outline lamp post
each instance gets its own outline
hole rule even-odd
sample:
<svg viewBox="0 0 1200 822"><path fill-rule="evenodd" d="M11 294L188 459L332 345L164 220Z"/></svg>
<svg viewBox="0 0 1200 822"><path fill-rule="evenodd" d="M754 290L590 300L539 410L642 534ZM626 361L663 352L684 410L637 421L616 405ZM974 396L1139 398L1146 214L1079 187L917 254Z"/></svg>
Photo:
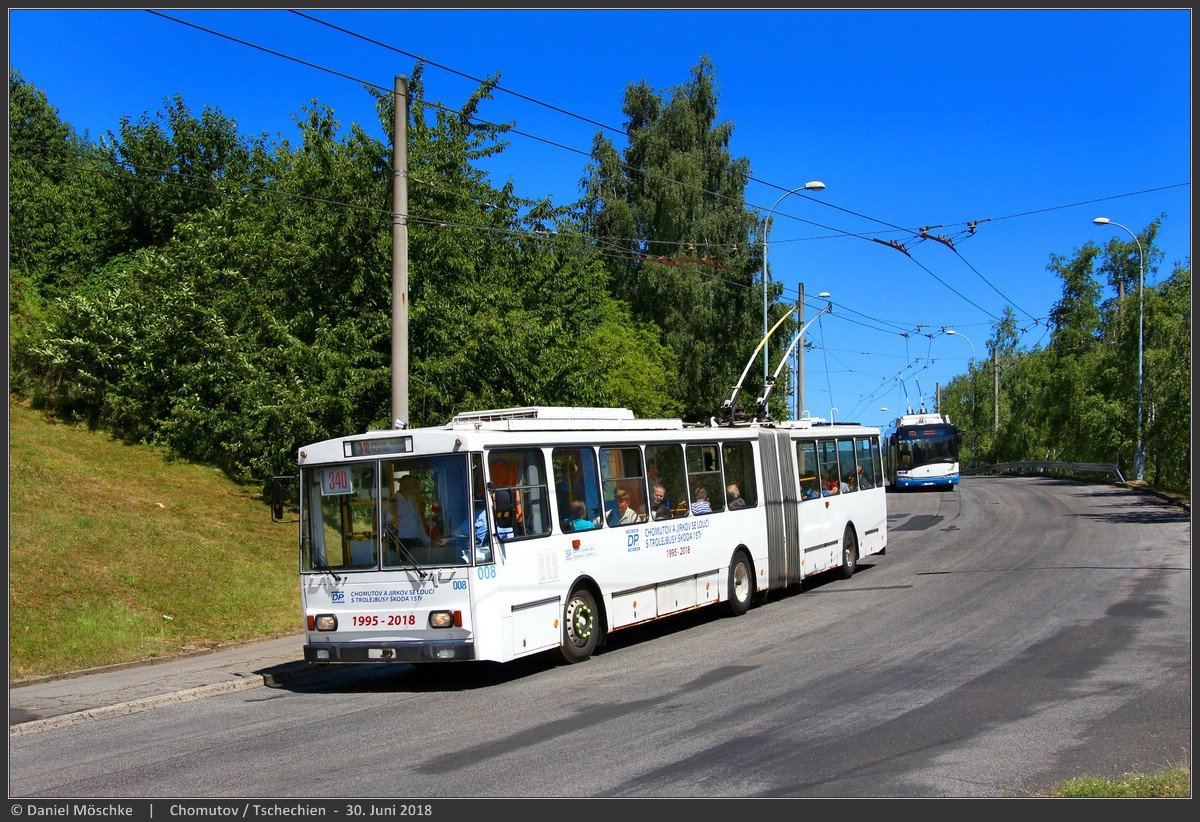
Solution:
<svg viewBox="0 0 1200 822"><path fill-rule="evenodd" d="M1098 217L1093 220L1094 225L1112 225L1123 229L1132 236L1138 249L1139 259L1139 305L1138 328L1138 377L1137 400L1137 435L1134 462L1134 473L1136 481L1145 482L1145 461L1142 426L1143 422L1144 364L1144 254L1140 241L1135 233L1128 228L1105 217Z"/></svg>
<svg viewBox="0 0 1200 822"><path fill-rule="evenodd" d="M768 333L768 288L769 270L767 261L768 245L768 239L773 215L780 202L789 195L804 191L822 191L826 186L822 181L811 181L802 186L788 191L779 197L769 211L765 225L763 248L764 257L763 266L763 334L764 338L763 351L763 360L764 386L768 377L769 367L768 345L766 339Z"/></svg>
<svg viewBox="0 0 1200 822"><path fill-rule="evenodd" d="M962 336L970 344L972 352L972 358L969 367L969 373L971 378L972 398L972 407L971 411L972 427L972 456L971 467L974 468L976 464L976 406L977 402L976 398L974 373L975 351L973 343L966 335L953 329L947 329L946 334L951 335Z"/></svg>
<svg viewBox="0 0 1200 822"><path fill-rule="evenodd" d="M884 429L892 427L898 427L899 420L899 413L887 407L880 407L879 411L888 413L889 414L895 414L896 416L887 418L880 427Z"/></svg>

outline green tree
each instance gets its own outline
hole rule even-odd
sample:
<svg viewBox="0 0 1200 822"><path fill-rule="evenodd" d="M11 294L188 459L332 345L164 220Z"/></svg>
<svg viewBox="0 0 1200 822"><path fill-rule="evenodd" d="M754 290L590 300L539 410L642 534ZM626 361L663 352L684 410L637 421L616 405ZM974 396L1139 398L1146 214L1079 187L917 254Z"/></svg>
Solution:
<svg viewBox="0 0 1200 822"><path fill-rule="evenodd" d="M18 392L29 391L29 352L41 343L50 302L82 283L107 260L120 233L111 209L111 181L100 151L61 120L43 92L25 80L18 71L10 68L9 209L9 250L10 388Z"/></svg>
<svg viewBox="0 0 1200 822"><path fill-rule="evenodd" d="M1120 429L1112 424L1113 416L1119 409L1113 405L1110 347L1105 340L1108 330L1102 305L1102 287L1094 267L1099 250L1088 242L1070 261L1053 254L1048 268L1062 279L1062 297L1051 310L1052 337L1048 350L1042 354L1049 367L1045 370L1046 400L1040 404L1041 416L1049 423L1039 456L1061 459L1067 454L1074 461L1116 461L1123 440L1115 436Z"/></svg>
<svg viewBox="0 0 1200 822"><path fill-rule="evenodd" d="M701 419L717 413L758 340L758 290L752 286L762 255L752 240L761 230L761 222L745 207L744 188L750 172L748 160L730 156L732 123L716 121L718 97L713 64L706 55L694 69L688 82L673 89L667 100L643 82L628 85L625 96L628 144L621 153L600 133L595 137L591 163L583 183L585 198L580 219L607 263L613 296L629 304L634 320L660 328L663 342L675 352L680 366L671 393L689 419ZM777 404L783 404L786 391L776 395ZM761 384L747 388L761 391Z"/></svg>
<svg viewBox="0 0 1200 822"><path fill-rule="evenodd" d="M98 150L59 119L57 110L50 105L44 93L29 83L15 70L10 68L9 209L9 251L10 315L36 310L40 298L57 296L81 281L110 255L114 232L108 203L111 193Z"/></svg>
<svg viewBox="0 0 1200 822"><path fill-rule="evenodd" d="M235 122L215 107L207 107L196 119L178 94L155 117L145 114L135 122L127 114L121 118L117 132L110 131L103 150L116 178L111 204L124 228L119 251L130 251L146 247L163 245L171 239L178 224L202 209L221 206L221 200L230 190L241 186L262 184L265 175L255 162L263 157L260 149L265 137L248 140L238 133Z"/></svg>
<svg viewBox="0 0 1200 822"><path fill-rule="evenodd" d="M362 133L354 130L344 146L335 144L336 125L328 111L315 106L300 123L302 144L296 149L284 141L270 154L258 139L242 142L232 121L215 115L200 123L188 121L178 99L169 115L170 133L148 120L142 128L126 128L115 154L137 164L122 192L139 200L148 212L124 238L126 245L143 247L113 258L95 276L55 303L27 363L35 399L65 415L89 420L129 439L165 443L184 456L217 464L240 478L271 476L293 463L296 445L326 436L330 430L360 430L371 399L387 389L387 362L377 353L386 348L386 297L374 287L388 257L379 234L390 221L383 197L390 174L379 166L379 148L364 156ZM189 187L179 188L180 175L159 165L174 155L190 158Z"/></svg>
<svg viewBox="0 0 1200 822"><path fill-rule="evenodd" d="M1177 264L1169 278L1146 292L1146 344L1145 437L1147 480L1156 487L1190 491L1191 397L1190 345L1191 337L1190 259L1182 264Z"/></svg>
<svg viewBox="0 0 1200 822"><path fill-rule="evenodd" d="M36 400L64 415L90 421L130 440L164 443L183 456L217 465L238 478L265 478L288 470L303 443L390 424L392 173L389 148L353 124L346 130L316 100L297 117L300 143L242 141L232 120L218 117L192 124L176 99L163 130L151 120L124 130L119 155L142 169L173 155L240 159L209 164L212 182L182 195L173 190L176 173L143 183L146 215L126 240L137 249L114 256L89 279L53 304L28 360ZM643 416L672 412L666 386L676 364L654 329L640 325L607 293L607 273L581 236L563 218L564 210L515 198L510 187L494 190L475 164L501 147L497 127L474 125L487 84L457 112L435 103L436 118L410 129L409 177L417 181L407 217L412 226L410 300L411 423L439 423L458 410L526 404L626 404ZM200 135L190 149L174 145L173 134ZM384 123L391 123L390 96L376 99Z"/></svg>

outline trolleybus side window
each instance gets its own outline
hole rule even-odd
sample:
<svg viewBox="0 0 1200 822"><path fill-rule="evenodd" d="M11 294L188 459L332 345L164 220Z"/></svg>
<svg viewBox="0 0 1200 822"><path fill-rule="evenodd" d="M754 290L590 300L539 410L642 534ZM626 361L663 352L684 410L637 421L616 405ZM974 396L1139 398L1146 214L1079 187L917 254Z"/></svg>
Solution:
<svg viewBox="0 0 1200 822"><path fill-rule="evenodd" d="M542 536L550 533L549 495L543 453L538 449L490 450L488 457L489 472L493 488L509 488L512 492L514 506L502 513L497 511L496 524L497 530L511 528L514 540Z"/></svg>
<svg viewBox="0 0 1200 822"><path fill-rule="evenodd" d="M840 478L837 457L837 441L832 439L818 440L817 446L820 470L819 475L823 496L829 496L840 492Z"/></svg>
<svg viewBox="0 0 1200 822"><path fill-rule="evenodd" d="M839 438L838 443L838 459L840 471L841 488L842 492L853 492L857 490L857 484L854 440L849 438Z"/></svg>
<svg viewBox="0 0 1200 822"><path fill-rule="evenodd" d="M686 457L689 487L691 491L693 506L697 503L697 493L701 488L707 493L707 500L712 512L723 511L725 506L725 486L722 479L719 447L715 444L689 444L686 449Z"/></svg>
<svg viewBox="0 0 1200 822"><path fill-rule="evenodd" d="M680 444L646 445L646 458L649 474L651 498L651 516L656 520L687 515L688 508L687 482L685 477L683 449ZM656 486L661 486L663 496L661 500L657 499Z"/></svg>
<svg viewBox="0 0 1200 822"><path fill-rule="evenodd" d="M872 440L867 437L859 437L855 439L858 477L857 487L861 490L873 488L877 483L877 472L872 457Z"/></svg>
<svg viewBox="0 0 1200 822"><path fill-rule="evenodd" d="M595 453L591 447L554 448L552 460L559 520L565 533L599 526L602 515L602 508Z"/></svg>
<svg viewBox="0 0 1200 822"><path fill-rule="evenodd" d="M725 481L726 487L730 484L736 485L747 507L757 507L758 495L755 475L752 445L748 442L731 442L723 445L722 449L724 462Z"/></svg>
<svg viewBox="0 0 1200 822"><path fill-rule="evenodd" d="M641 449L634 447L600 447L600 467L603 495L607 510L605 519L609 525L620 526L647 521L648 493L642 463ZM622 504L628 505L624 510Z"/></svg>
<svg viewBox="0 0 1200 822"><path fill-rule="evenodd" d="M796 442L796 454L801 496L801 500L816 499L820 498L821 492L817 455L817 442L812 440L802 440Z"/></svg>

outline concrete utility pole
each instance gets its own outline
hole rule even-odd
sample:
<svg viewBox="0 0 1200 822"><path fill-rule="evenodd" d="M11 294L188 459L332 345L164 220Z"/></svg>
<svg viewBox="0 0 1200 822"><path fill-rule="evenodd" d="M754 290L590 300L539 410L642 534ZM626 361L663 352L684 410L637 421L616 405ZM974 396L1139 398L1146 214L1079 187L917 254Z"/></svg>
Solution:
<svg viewBox="0 0 1200 822"><path fill-rule="evenodd" d="M394 90L394 135L393 226L391 355L392 359L391 394L393 428L405 428L408 423L409 392L408 387L409 362L408 355L408 245L407 225L408 209L407 184L407 149L408 81L405 75L396 75Z"/></svg>

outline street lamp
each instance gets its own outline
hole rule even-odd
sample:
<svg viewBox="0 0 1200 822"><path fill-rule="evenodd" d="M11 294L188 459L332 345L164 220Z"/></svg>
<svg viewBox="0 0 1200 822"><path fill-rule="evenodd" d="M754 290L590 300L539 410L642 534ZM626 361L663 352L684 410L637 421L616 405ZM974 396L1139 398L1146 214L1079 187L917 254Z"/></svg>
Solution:
<svg viewBox="0 0 1200 822"><path fill-rule="evenodd" d="M962 336L970 344L972 352L972 358L969 367L969 372L971 380L972 396L972 407L971 411L972 427L972 458L971 467L974 468L976 464L976 407L977 401L976 397L974 372L975 354L973 343L966 335L953 329L947 329L946 334L951 335Z"/></svg>
<svg viewBox="0 0 1200 822"><path fill-rule="evenodd" d="M765 225L763 248L764 259L763 264L763 330L764 334L763 357L764 386L768 377L769 371L769 364L768 347L766 340L768 333L768 285L769 271L767 262L768 240L771 224L771 219L776 208L783 199L790 195L803 191L822 191L826 186L822 181L810 181L803 186L790 190L779 197L769 211Z"/></svg>
<svg viewBox="0 0 1200 822"><path fill-rule="evenodd" d="M1138 236L1128 228L1105 217L1097 217L1092 222L1097 225L1112 225L1123 229L1133 237L1139 253L1139 306L1138 329L1138 378L1137 401L1137 435L1134 462L1134 474L1137 481L1145 482L1145 463L1142 428L1143 418L1144 364L1144 253Z"/></svg>

